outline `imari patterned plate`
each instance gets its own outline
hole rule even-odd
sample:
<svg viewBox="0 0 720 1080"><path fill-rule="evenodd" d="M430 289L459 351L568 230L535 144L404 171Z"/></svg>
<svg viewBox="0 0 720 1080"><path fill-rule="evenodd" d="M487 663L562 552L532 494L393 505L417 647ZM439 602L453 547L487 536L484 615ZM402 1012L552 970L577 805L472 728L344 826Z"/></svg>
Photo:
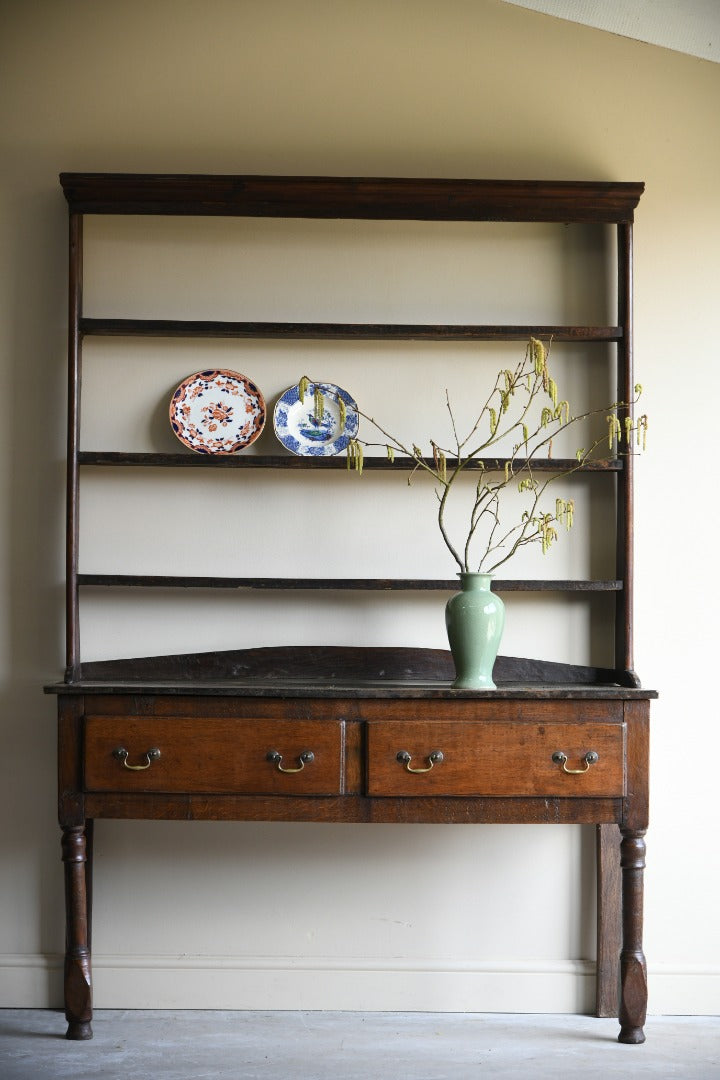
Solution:
<svg viewBox="0 0 720 1080"><path fill-rule="evenodd" d="M244 375L225 369L208 369L188 376L175 390L170 403L170 422L175 435L186 445L198 453L211 454L231 454L250 445L262 432L266 416L266 405L262 394L256 385Z"/></svg>
<svg viewBox="0 0 720 1080"><path fill-rule="evenodd" d="M274 427L277 438L288 450L299 456L333 456L346 449L350 440L356 437L359 425L356 403L345 390L332 383L308 383L301 401L300 386L296 385L287 389L276 404L274 412ZM316 388L319 393L319 401L316 402Z"/></svg>

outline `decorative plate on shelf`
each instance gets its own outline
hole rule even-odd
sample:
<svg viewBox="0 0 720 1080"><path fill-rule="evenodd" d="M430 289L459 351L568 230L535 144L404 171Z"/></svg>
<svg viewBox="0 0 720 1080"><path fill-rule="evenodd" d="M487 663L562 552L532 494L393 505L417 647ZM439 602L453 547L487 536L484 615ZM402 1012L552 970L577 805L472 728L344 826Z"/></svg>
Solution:
<svg viewBox="0 0 720 1080"><path fill-rule="evenodd" d="M260 435L266 419L266 406L262 393L254 383L244 375L226 369L207 369L186 377L175 390L170 403L170 422L175 435L186 445L198 453L211 454L231 454L248 446Z"/></svg>
<svg viewBox="0 0 720 1080"><path fill-rule="evenodd" d="M346 449L350 440L356 437L359 425L356 403L345 390L332 383L309 383L301 402L299 385L292 386L279 398L274 411L274 427L277 438L289 450L296 455L322 457L335 455ZM316 412L315 403L316 386L322 396L322 409Z"/></svg>

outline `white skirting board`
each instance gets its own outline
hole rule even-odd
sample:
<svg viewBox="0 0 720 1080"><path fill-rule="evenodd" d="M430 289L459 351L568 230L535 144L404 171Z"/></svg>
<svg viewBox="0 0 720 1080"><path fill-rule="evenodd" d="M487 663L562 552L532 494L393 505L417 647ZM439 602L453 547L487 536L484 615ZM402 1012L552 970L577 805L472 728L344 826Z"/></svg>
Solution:
<svg viewBox="0 0 720 1080"><path fill-rule="evenodd" d="M96 1008L397 1011L556 1013L585 1014L594 1012L594 963L589 961L537 961L447 962L377 958L319 958L310 960L282 957L97 956L93 960L94 1003ZM651 1015L711 1015L717 1013L720 996L720 972L702 964L685 967L660 965L649 969ZM0 1007L57 1008L62 1004L62 958L57 955L0 955Z"/></svg>

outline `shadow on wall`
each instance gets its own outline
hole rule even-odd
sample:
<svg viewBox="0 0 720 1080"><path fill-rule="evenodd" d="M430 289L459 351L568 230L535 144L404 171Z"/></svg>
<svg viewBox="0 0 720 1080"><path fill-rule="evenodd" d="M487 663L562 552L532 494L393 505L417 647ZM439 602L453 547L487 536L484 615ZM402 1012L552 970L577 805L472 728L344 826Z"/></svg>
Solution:
<svg viewBox="0 0 720 1080"><path fill-rule="evenodd" d="M60 677L64 660L63 621L64 476L66 413L65 373L67 212L55 173L49 169L41 184L31 185L28 172L7 181L8 200L6 206L4 251L8 264L9 301L3 329L7 343L3 392L7 409L6 438L9 472L8 500L3 517L7 534L7 593L3 610L7 660L0 690L0 723L2 727L4 820L14 822L3 847L3 861L38 886L27 901L26 920L33 904L38 904L39 937L46 952L62 951L62 883L56 812L55 700L43 697L43 684Z"/></svg>

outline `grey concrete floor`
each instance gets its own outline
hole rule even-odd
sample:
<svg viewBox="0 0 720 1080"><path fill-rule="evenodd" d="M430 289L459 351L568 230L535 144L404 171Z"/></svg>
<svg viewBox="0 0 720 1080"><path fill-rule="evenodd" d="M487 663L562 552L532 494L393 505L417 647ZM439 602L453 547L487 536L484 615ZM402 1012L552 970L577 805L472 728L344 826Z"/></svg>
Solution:
<svg viewBox="0 0 720 1080"><path fill-rule="evenodd" d="M578 1077L604 1080L652 1077L656 1080L720 1080L720 1017L652 1017L647 1021L647 1043L636 1047L616 1043L617 1023L585 1016L474 1014L290 1012L150 1011L103 1010L96 1013L92 1042L69 1042L64 1039L65 1023L60 1012L36 1010L0 1010L0 1080L225 1080L464 1080L477 1077L504 1080Z"/></svg>

